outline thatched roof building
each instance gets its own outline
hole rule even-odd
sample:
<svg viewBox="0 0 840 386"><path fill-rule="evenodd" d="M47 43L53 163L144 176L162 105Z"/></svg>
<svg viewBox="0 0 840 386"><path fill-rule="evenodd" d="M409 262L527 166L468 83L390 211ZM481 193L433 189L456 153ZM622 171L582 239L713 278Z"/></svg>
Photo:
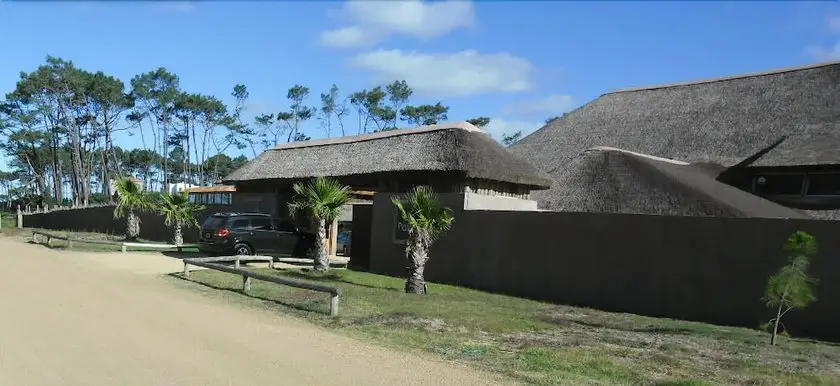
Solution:
<svg viewBox="0 0 840 386"><path fill-rule="evenodd" d="M808 218L801 213L756 196L716 180L714 171L701 166L610 148L601 147L584 151L566 167L559 170L554 174L556 179L555 192L562 191L562 195L548 195L540 202L554 210L616 213L640 213L649 214L727 217L759 217Z"/></svg>
<svg viewBox="0 0 840 386"><path fill-rule="evenodd" d="M224 183L240 185L270 180L274 181L291 182L316 176L330 176L353 182L354 187L368 186L377 190L372 181L404 178L409 175L445 174L459 180L475 179L525 187L529 189L546 189L551 183L550 177L527 162L508 152L483 131L465 122L449 124L441 124L410 129L387 131L369 134L282 144L266 151L257 158L225 178Z"/></svg>
<svg viewBox="0 0 840 386"><path fill-rule="evenodd" d="M712 179L733 168L777 166L840 165L840 61L817 65L703 81L615 91L607 94L551 122L510 148L512 152L524 158L556 180L551 189L533 194L543 209L562 210L611 211L633 200L614 191L606 203L592 204L600 198L594 191L590 197L574 197L573 191L591 189L569 185L591 173L600 173L590 178L607 180L614 175L637 175L640 179L656 168L622 153L585 151L594 147L605 146L692 164L704 164L691 168L712 171ZM663 206L676 199L678 209L661 209L627 204L627 212L715 215L715 210L698 210L692 198L685 198L665 180L660 180L662 189L674 189L663 199ZM778 217L785 213L765 208L749 216ZM754 175L747 173L739 188L746 190ZM682 174L688 169L667 167ZM661 178L665 172L648 176ZM737 216L734 212L723 215Z"/></svg>

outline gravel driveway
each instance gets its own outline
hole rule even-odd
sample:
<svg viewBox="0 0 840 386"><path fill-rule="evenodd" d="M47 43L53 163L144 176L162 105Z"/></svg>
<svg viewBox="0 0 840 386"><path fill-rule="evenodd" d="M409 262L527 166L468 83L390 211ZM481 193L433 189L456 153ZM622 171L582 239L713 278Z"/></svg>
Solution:
<svg viewBox="0 0 840 386"><path fill-rule="evenodd" d="M26 244L0 236L0 385L345 385L383 385L406 384L445 385L482 385L498 383L499 378L447 362L374 346L315 327L293 318L240 307L168 283L159 274L182 270L179 260L152 253L82 253L51 250L42 246Z"/></svg>

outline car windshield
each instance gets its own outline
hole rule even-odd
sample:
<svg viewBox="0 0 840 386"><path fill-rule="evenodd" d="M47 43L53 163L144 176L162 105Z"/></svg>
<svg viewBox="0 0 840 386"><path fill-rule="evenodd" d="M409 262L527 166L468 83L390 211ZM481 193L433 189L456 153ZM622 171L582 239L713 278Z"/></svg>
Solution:
<svg viewBox="0 0 840 386"><path fill-rule="evenodd" d="M226 219L225 217L221 216L211 216L206 219L202 225L202 228L216 228L221 227L224 223Z"/></svg>

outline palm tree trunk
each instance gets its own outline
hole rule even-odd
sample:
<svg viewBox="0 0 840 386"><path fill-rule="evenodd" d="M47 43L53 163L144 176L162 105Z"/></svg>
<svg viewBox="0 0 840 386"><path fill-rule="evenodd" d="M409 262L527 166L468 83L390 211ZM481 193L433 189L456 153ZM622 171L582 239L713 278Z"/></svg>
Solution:
<svg viewBox="0 0 840 386"><path fill-rule="evenodd" d="M405 293L422 294L426 294L426 286L424 278L424 272L425 264L428 259L428 252L427 243L424 242L424 237L412 231L407 241L406 252L409 265L408 268L408 276L405 288Z"/></svg>
<svg viewBox="0 0 840 386"><path fill-rule="evenodd" d="M129 211L127 217L127 222L126 239L132 241L137 239L139 235L139 219L133 211Z"/></svg>
<svg viewBox="0 0 840 386"><path fill-rule="evenodd" d="M180 221L176 221L174 227L174 241L176 246L180 246L183 245L182 225Z"/></svg>
<svg viewBox="0 0 840 386"><path fill-rule="evenodd" d="M316 239L315 241L317 252L315 256L313 269L318 272L327 272L329 269L329 257L327 252L326 225L325 219L320 218L316 219L317 226Z"/></svg>

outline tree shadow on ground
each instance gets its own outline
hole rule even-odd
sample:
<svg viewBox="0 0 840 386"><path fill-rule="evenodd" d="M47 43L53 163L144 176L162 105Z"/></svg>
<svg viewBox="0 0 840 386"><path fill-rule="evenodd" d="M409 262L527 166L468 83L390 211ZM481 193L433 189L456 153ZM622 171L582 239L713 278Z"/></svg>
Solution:
<svg viewBox="0 0 840 386"><path fill-rule="evenodd" d="M393 291L400 291L397 288L364 284L350 281L345 279L338 274L334 273L319 274L311 273L311 270L303 270L282 269L278 270L284 272L284 275L300 279L313 281L326 282L338 282L366 288Z"/></svg>
<svg viewBox="0 0 840 386"><path fill-rule="evenodd" d="M169 273L167 276L200 285L207 288L234 293L248 297L277 305L295 309L300 311L309 312L315 312L329 315L329 311L315 309L303 306L292 302L274 299L256 295L242 290L223 287L202 282L185 277L180 273Z"/></svg>
<svg viewBox="0 0 840 386"><path fill-rule="evenodd" d="M544 322L559 326L571 326L575 325L580 326L598 329L607 329L635 333L663 334L676 335L690 335L697 332L690 328L674 326L673 327L657 325L645 325L641 326L633 323L623 323L620 321L611 321L607 320L597 321L588 321L572 316L567 317L555 314L547 315L538 315L538 319Z"/></svg>

